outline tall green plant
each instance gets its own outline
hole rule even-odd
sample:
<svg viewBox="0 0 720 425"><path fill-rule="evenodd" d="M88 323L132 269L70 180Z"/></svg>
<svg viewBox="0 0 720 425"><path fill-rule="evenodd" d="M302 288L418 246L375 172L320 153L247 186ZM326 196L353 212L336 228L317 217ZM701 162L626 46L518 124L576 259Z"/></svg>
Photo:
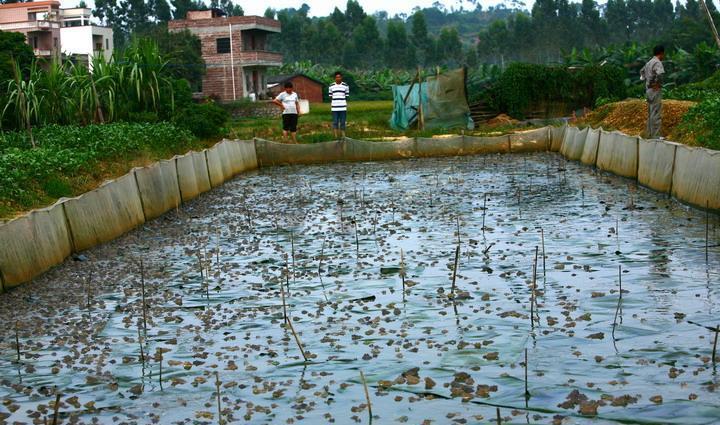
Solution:
<svg viewBox="0 0 720 425"><path fill-rule="evenodd" d="M2 113L3 119L9 110L13 111L18 125L26 130L30 141L33 147L35 147L35 142L32 131L33 123L37 122L41 105L43 100L37 89L37 82L39 78L37 66L34 62L32 66L31 65L29 78L23 78L21 70L17 61L14 61L14 78L7 82L7 103Z"/></svg>

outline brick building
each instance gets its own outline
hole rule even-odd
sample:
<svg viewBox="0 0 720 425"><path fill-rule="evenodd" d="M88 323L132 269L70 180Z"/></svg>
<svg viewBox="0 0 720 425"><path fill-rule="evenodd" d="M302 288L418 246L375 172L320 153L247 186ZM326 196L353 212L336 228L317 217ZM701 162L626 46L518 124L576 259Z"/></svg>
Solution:
<svg viewBox="0 0 720 425"><path fill-rule="evenodd" d="M326 86L322 82L298 72L297 74L272 76L268 78L268 88L272 96L277 96L283 89L284 83L289 81L292 82L294 91L297 92L301 99L306 99L312 103L323 103L323 92Z"/></svg>
<svg viewBox="0 0 720 425"><path fill-rule="evenodd" d="M169 31L180 31L186 29L200 38L202 46L202 56L206 63L206 72L202 84L202 94L223 101L232 101L247 97L262 98L265 94L267 81L266 72L268 68L282 65L282 54L267 51L267 35L274 33L279 33L281 29L280 22L276 20L254 16L241 16L225 17L221 11L214 9L205 11L189 11L186 19L169 21L168 25Z"/></svg>

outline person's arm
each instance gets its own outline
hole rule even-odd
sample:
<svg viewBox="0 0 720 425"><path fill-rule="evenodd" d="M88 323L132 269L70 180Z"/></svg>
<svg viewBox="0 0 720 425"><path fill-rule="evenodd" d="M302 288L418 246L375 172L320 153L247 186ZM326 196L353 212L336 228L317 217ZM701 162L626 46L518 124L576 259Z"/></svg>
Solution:
<svg viewBox="0 0 720 425"><path fill-rule="evenodd" d="M278 105L283 111L285 108L281 100L282 98L282 93L276 97L273 101L274 104Z"/></svg>
<svg viewBox="0 0 720 425"><path fill-rule="evenodd" d="M664 72L664 67L660 61L657 61L654 65L651 71L653 75L653 84L652 88L658 91L662 88L662 83L665 71Z"/></svg>
<svg viewBox="0 0 720 425"><path fill-rule="evenodd" d="M296 107L296 111L299 116L300 114L300 107L299 100L296 100L295 103Z"/></svg>

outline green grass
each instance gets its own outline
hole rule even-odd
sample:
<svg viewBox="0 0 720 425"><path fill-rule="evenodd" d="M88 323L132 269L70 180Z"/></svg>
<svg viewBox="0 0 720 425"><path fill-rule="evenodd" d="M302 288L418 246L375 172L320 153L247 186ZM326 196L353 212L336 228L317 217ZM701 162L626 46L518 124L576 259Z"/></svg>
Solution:
<svg viewBox="0 0 720 425"><path fill-rule="evenodd" d="M429 137L442 134L458 134L461 130L438 128L419 131L415 128L404 131L397 131L392 129L389 124L393 105L393 101L358 101L349 103L346 136L355 139L376 140L407 137ZM312 143L335 140L331 124L331 112L329 103L322 104L312 104L310 113L299 118L298 129L298 142L303 143ZM278 141L282 141L282 131L280 117L275 118L243 118L232 121L229 126L229 137L240 139L250 139L254 137ZM476 135L498 134L510 131L515 128L511 126L499 127L490 127L479 124L474 131L465 133Z"/></svg>

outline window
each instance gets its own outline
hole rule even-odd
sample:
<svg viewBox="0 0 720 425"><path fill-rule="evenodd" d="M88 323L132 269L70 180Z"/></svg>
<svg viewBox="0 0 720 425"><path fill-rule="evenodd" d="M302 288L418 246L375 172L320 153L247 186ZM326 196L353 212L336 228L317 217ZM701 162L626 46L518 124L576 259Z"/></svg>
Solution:
<svg viewBox="0 0 720 425"><path fill-rule="evenodd" d="M37 19L37 13L35 12L28 12L28 21L36 21Z"/></svg>
<svg viewBox="0 0 720 425"><path fill-rule="evenodd" d="M109 50L109 40L107 37L105 40L105 50Z"/></svg>
<svg viewBox="0 0 720 425"><path fill-rule="evenodd" d="M38 49L38 38L39 37L35 36L33 37L32 38L32 44L34 49Z"/></svg>
<svg viewBox="0 0 720 425"><path fill-rule="evenodd" d="M230 38L219 38L216 40L217 46L217 53L220 54L230 53Z"/></svg>
<svg viewBox="0 0 720 425"><path fill-rule="evenodd" d="M58 40L57 38L53 38L53 47L56 48L58 47Z"/></svg>

